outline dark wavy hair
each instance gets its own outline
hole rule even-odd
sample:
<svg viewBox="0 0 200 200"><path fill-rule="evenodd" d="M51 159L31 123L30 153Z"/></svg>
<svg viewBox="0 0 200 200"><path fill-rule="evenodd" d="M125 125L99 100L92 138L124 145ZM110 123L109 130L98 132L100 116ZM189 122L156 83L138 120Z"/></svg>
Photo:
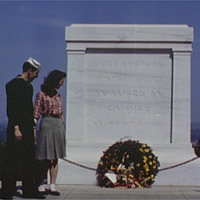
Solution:
<svg viewBox="0 0 200 200"><path fill-rule="evenodd" d="M28 62L25 62L23 65L23 72L26 72L30 69L33 71L39 70L33 66Z"/></svg>
<svg viewBox="0 0 200 200"><path fill-rule="evenodd" d="M61 79L66 77L66 73L58 70L54 70L50 72L47 77L44 77L44 80L42 85L41 86L41 90L49 95L54 95L52 94L56 92L56 87L60 81Z"/></svg>

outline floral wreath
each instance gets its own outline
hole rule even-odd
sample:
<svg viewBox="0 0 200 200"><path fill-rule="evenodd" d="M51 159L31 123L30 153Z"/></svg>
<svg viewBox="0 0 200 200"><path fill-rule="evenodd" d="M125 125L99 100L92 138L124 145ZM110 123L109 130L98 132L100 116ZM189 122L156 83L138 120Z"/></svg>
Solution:
<svg viewBox="0 0 200 200"><path fill-rule="evenodd" d="M139 141L132 140L128 140L123 142L121 141L117 142L109 147L104 153L100 160L98 164L97 171L97 177L98 185L102 187L119 187L134 188L143 187L148 188L154 183L154 179L158 172L158 168L160 164L157 157L153 154L151 148L147 144L139 143Z"/></svg>

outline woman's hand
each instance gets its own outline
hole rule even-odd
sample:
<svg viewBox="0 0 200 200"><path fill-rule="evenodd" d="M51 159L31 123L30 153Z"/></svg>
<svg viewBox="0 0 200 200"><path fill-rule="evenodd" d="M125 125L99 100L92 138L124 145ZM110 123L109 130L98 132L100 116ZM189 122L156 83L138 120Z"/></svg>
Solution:
<svg viewBox="0 0 200 200"><path fill-rule="evenodd" d="M18 125L16 126L15 127L15 139L18 141L22 140L22 134L20 130Z"/></svg>
<svg viewBox="0 0 200 200"><path fill-rule="evenodd" d="M37 132L35 127L33 127L34 133L34 139L36 143L36 140Z"/></svg>

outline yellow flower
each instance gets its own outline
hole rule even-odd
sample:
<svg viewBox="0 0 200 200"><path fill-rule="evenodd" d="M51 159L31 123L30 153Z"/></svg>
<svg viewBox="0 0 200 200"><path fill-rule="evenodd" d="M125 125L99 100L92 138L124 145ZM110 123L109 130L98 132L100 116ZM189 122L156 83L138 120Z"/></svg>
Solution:
<svg viewBox="0 0 200 200"><path fill-rule="evenodd" d="M144 152L143 149L143 148L138 149L142 152Z"/></svg>
<svg viewBox="0 0 200 200"><path fill-rule="evenodd" d="M146 149L148 148L144 149L144 151L148 153L150 150L151 149Z"/></svg>
<svg viewBox="0 0 200 200"><path fill-rule="evenodd" d="M145 160L149 159L145 156L143 156L143 159Z"/></svg>
<svg viewBox="0 0 200 200"><path fill-rule="evenodd" d="M131 174L128 175L130 176L128 177L133 178L133 175Z"/></svg>
<svg viewBox="0 0 200 200"><path fill-rule="evenodd" d="M138 164L135 166L140 167L140 163L136 163Z"/></svg>

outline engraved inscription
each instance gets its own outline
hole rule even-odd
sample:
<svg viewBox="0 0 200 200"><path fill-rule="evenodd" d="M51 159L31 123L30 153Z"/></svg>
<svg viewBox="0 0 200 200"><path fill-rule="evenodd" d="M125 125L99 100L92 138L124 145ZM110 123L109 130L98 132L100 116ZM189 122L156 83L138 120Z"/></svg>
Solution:
<svg viewBox="0 0 200 200"><path fill-rule="evenodd" d="M95 61L94 64L97 67L101 67L99 68L114 70L119 69L123 70L132 69L137 69L142 67L146 69L152 69L153 66L155 69L162 68L164 67L162 63L158 61L150 61L132 60L128 60L130 61L124 60L117 60L113 61L109 60L98 60L100 61Z"/></svg>
<svg viewBox="0 0 200 200"><path fill-rule="evenodd" d="M97 89L96 92L96 96L99 98L112 98L110 97L117 98L121 98L119 97L130 99L130 98L135 99L144 98L142 99L151 98L155 98L153 99L160 98L164 98L165 96L164 91L158 90L147 90L131 89L114 89L110 90L102 89Z"/></svg>
<svg viewBox="0 0 200 200"><path fill-rule="evenodd" d="M97 81L103 83L107 82L110 83L130 83L130 82L134 84L137 83L143 83L147 84L154 83L159 83L164 80L164 76L145 76L125 74L113 74L115 73L109 74L110 73L104 74L99 72L98 74L92 73L90 72L89 76L89 80L93 81Z"/></svg>
<svg viewBox="0 0 200 200"><path fill-rule="evenodd" d="M96 54L88 55L88 59L90 59L85 68L86 75L84 80L86 84L82 88L87 90L82 94L83 98L82 101L88 105L83 109L87 114L86 118L90 119L87 125L87 129L97 130L104 131L108 136L112 133L117 135L132 134L134 129L135 135L144 133L144 137L150 133L157 135L157 138L163 139L163 134L166 134L166 138L168 138L167 134L170 129L171 77L171 59L168 54L116 54ZM138 136L140 139L141 135Z"/></svg>
<svg viewBox="0 0 200 200"><path fill-rule="evenodd" d="M165 125L166 124L162 121L142 121L126 120L94 120L94 125L98 127L130 127L135 126L136 128L136 126L141 128L142 126L142 128L149 127L155 127L153 128L160 127L164 127Z"/></svg>
<svg viewBox="0 0 200 200"><path fill-rule="evenodd" d="M121 114L150 114L151 112L151 107L148 105L138 105L132 104L126 105L122 104L124 105L107 105L107 111L108 113Z"/></svg>

